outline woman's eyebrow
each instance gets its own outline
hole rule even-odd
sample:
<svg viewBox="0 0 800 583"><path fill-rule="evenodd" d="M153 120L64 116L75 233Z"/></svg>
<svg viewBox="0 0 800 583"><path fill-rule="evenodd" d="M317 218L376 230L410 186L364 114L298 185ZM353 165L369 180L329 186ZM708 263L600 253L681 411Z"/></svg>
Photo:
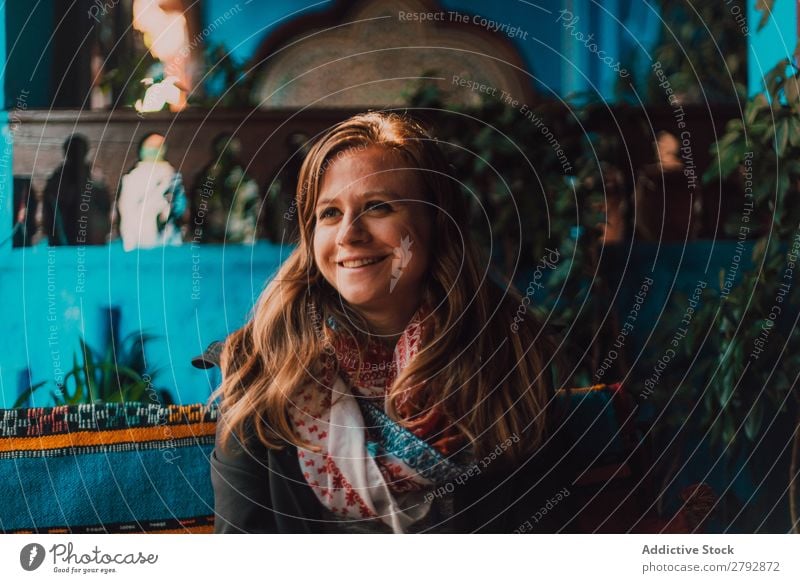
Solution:
<svg viewBox="0 0 800 583"><path fill-rule="evenodd" d="M357 194L356 197L360 199L365 199L377 195L389 198L400 198L394 191L385 189L374 189ZM326 197L317 201L317 208L336 200L339 196L335 196L331 197Z"/></svg>

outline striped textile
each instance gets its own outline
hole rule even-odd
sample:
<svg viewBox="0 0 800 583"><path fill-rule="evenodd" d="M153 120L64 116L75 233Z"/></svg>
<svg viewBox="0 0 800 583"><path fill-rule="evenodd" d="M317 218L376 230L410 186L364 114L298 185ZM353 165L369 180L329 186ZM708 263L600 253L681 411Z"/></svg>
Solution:
<svg viewBox="0 0 800 583"><path fill-rule="evenodd" d="M198 404L184 406L141 403L107 403L47 408L0 410L0 489L4 501L0 508L0 531L6 533L183 532L213 532L213 494L210 482L209 456L213 447L217 412L216 408Z"/></svg>
<svg viewBox="0 0 800 583"><path fill-rule="evenodd" d="M209 456L213 446L218 409L199 404L184 406L163 406L141 403L130 403L8 410L0 410L0 491L4 501L0 506L0 533L197 533L213 531L213 493L210 482ZM618 385L601 385L558 392L558 400L566 405L562 427L585 469L571 487L573 494L599 509L596 516L585 516L582 526L586 532L604 531L642 516L642 511L630 496L646 464L641 459L641 435L632 419L636 408L630 396ZM625 517L608 520L607 504L597 504L598 494L602 499L627 500L620 508Z"/></svg>

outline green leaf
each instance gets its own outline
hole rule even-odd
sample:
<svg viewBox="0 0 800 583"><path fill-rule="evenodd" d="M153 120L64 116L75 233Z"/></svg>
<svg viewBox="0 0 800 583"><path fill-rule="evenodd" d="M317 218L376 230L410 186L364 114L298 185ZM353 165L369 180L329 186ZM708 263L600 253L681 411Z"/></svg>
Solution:
<svg viewBox="0 0 800 583"><path fill-rule="evenodd" d="M720 154L719 174L724 178L728 177L733 171L741 166L744 153L745 145L742 143L734 143L736 144L731 144Z"/></svg>
<svg viewBox="0 0 800 583"><path fill-rule="evenodd" d="M38 389L47 384L45 380L30 387L21 393L17 399L12 407L14 409L22 407L28 400Z"/></svg>
<svg viewBox="0 0 800 583"><path fill-rule="evenodd" d="M79 338L80 345L84 361L84 365L83 370L88 394L89 402L93 402L100 397L97 393L96 380L97 382L96 373L97 370L94 364L94 360L91 348L88 345L83 338Z"/></svg>
<svg viewBox="0 0 800 583"><path fill-rule="evenodd" d="M749 441L754 442L760 431L764 414L764 407L760 401L756 401L753 406L746 420L744 427L744 431L746 436Z"/></svg>
<svg viewBox="0 0 800 583"><path fill-rule="evenodd" d="M711 425L710 430L710 440L712 444L719 444L722 440L722 423L720 418L717 418L715 422Z"/></svg>
<svg viewBox="0 0 800 583"><path fill-rule="evenodd" d="M775 0L758 0L755 5L755 10L761 13L757 27L757 32L760 32L767 24L771 16Z"/></svg>
<svg viewBox="0 0 800 583"><path fill-rule="evenodd" d="M759 93L747 104L746 109L745 121L748 126L754 124L760 112L768 107L769 104L765 96L761 93ZM728 122L733 124L733 119L732 122Z"/></svg>
<svg viewBox="0 0 800 583"><path fill-rule="evenodd" d="M722 440L727 449L732 449L733 444L736 434L736 428L732 416L723 414L720 418L722 422ZM724 453L730 457L733 452L731 451L727 451Z"/></svg>
<svg viewBox="0 0 800 583"><path fill-rule="evenodd" d="M783 156L786 150L788 144L790 131L788 118L777 122L776 137L776 150L779 156Z"/></svg>
<svg viewBox="0 0 800 583"><path fill-rule="evenodd" d="M764 76L765 86L770 95L772 101L778 105L779 92L785 79L785 72L789 63L789 59L782 59Z"/></svg>
<svg viewBox="0 0 800 583"><path fill-rule="evenodd" d="M132 401L141 402L145 400L144 397L147 383L143 381L126 385L126 393L120 393L122 402Z"/></svg>
<svg viewBox="0 0 800 583"><path fill-rule="evenodd" d="M732 396L735 384L734 379L733 368L729 366L729 368L722 373L721 385L719 395L719 403L722 410L727 408Z"/></svg>
<svg viewBox="0 0 800 583"><path fill-rule="evenodd" d="M795 115L789 118L789 142L792 147L800 147L800 122Z"/></svg>
<svg viewBox="0 0 800 583"><path fill-rule="evenodd" d="M107 344L103 365L111 365L110 370L104 366L99 376L101 381L98 384L99 398L105 402L108 396L115 392L117 384L117 376L114 370L114 341Z"/></svg>
<svg viewBox="0 0 800 583"><path fill-rule="evenodd" d="M83 402L83 383L81 379L83 372L83 367L78 364L77 355L73 353L73 369L65 375L63 389L64 387L64 396L67 402ZM67 384L67 380L70 376L74 379L75 385L75 390L71 396L66 390Z"/></svg>
<svg viewBox="0 0 800 583"><path fill-rule="evenodd" d="M755 121L748 126L747 137L747 145L755 144L759 144L773 135L774 131L774 127L771 118L763 121Z"/></svg>

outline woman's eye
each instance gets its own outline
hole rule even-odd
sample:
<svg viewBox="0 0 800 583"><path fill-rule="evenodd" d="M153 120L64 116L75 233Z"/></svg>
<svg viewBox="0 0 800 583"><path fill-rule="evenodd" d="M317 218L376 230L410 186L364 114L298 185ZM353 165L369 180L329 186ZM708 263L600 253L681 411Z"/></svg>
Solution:
<svg viewBox="0 0 800 583"><path fill-rule="evenodd" d="M366 208L367 206L367 211L388 212L392 210L391 205L385 202L379 201L374 201L367 203Z"/></svg>
<svg viewBox="0 0 800 583"><path fill-rule="evenodd" d="M335 216L335 213L338 212L336 208L329 207L325 209L318 215L320 220L328 218Z"/></svg>

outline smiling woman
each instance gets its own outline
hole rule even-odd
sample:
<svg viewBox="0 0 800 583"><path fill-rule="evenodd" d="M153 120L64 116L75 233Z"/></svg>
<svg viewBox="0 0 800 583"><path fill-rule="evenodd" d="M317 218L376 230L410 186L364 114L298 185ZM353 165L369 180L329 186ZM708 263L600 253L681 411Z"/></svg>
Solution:
<svg viewBox="0 0 800 583"><path fill-rule="evenodd" d="M401 333L419 306L428 266L433 213L423 197L424 185L418 170L410 167L399 153L375 144L366 150L351 153L331 166L324 176L320 188L320 201L316 206L317 220L313 241L315 262L325 280L338 291L343 300L367 319L371 333L386 337L392 337Z"/></svg>
<svg viewBox="0 0 800 583"><path fill-rule="evenodd" d="M301 241L260 296L251 320L227 339L221 358L223 381L214 397L220 397L222 414L212 466L217 532L419 532L513 531L546 500L568 484L569 461L551 432L552 348L540 325L528 311L511 332L522 297L492 281L489 266L466 231L468 204L437 143L417 122L398 114L370 113L354 117L330 129L310 150L301 169L296 200ZM572 516L566 501L536 526L543 532L562 530Z"/></svg>

